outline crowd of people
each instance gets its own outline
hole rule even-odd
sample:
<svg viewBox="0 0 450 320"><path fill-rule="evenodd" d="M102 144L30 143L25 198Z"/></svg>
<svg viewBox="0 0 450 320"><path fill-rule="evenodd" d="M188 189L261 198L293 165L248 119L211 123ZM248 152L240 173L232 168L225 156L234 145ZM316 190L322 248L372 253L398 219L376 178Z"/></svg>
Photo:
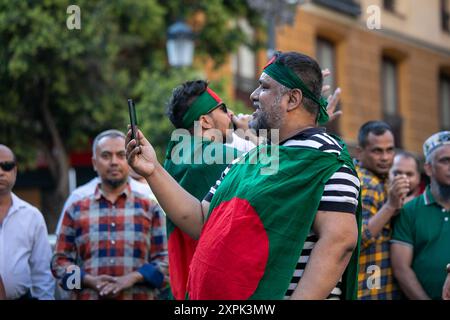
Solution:
<svg viewBox="0 0 450 320"><path fill-rule="evenodd" d="M81 300L104 299L189 299L198 300L284 299L345 300L450 299L450 132L444 131L433 134L423 144L425 162L423 169L415 154L396 150L394 133L384 121L369 121L360 127L355 160L351 157L341 137L325 132L323 125L341 113L334 111L339 100L339 88L325 101L323 79L329 73L322 70L314 59L296 52L276 53L265 67L259 79L259 85L250 96L255 112L251 115L235 115L204 80L188 81L175 88L167 106L169 119L176 128L169 140L164 161L160 163L150 142L139 129L133 137L131 131L107 130L97 135L93 141L92 163L98 177L73 191L66 201L58 223L56 248L51 252L45 221L39 210L12 193L17 173L17 161L12 149L0 144L0 299L52 299L56 296ZM427 178L428 184L421 178L423 170Z"/></svg>

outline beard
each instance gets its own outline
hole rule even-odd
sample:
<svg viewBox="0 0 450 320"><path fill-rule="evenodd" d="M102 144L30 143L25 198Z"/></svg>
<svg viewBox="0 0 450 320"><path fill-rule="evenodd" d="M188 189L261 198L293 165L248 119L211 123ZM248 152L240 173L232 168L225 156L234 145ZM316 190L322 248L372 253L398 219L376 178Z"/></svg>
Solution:
<svg viewBox="0 0 450 320"><path fill-rule="evenodd" d="M112 189L116 189L121 186L126 182L128 178L126 177L119 179L104 179L103 182L104 183L111 187Z"/></svg>
<svg viewBox="0 0 450 320"><path fill-rule="evenodd" d="M265 130L270 129L268 120L267 119L267 114L266 114L261 111L260 113L255 113L252 120L249 123L249 128L255 130L258 135L259 130Z"/></svg>
<svg viewBox="0 0 450 320"><path fill-rule="evenodd" d="M253 119L249 123L249 127L254 130L255 130L257 134L259 130L265 130L280 129L283 119L282 113L280 111L280 105L283 94L279 94L270 107L262 109L260 104L253 116Z"/></svg>
<svg viewBox="0 0 450 320"><path fill-rule="evenodd" d="M450 185L442 184L438 182L436 182L436 184L438 188L439 193L443 201L444 200L450 200Z"/></svg>

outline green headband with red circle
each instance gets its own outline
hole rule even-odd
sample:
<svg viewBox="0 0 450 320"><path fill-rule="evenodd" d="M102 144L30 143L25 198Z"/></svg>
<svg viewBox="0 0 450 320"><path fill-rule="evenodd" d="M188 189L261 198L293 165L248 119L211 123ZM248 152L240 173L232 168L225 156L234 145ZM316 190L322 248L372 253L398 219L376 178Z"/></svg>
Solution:
<svg viewBox="0 0 450 320"><path fill-rule="evenodd" d="M194 124L194 122L200 118L200 116L204 115L210 112L215 109L218 105L222 104L222 101L218 95L211 89L208 86L205 91L195 99L184 115L182 120L183 128L187 129L191 128Z"/></svg>

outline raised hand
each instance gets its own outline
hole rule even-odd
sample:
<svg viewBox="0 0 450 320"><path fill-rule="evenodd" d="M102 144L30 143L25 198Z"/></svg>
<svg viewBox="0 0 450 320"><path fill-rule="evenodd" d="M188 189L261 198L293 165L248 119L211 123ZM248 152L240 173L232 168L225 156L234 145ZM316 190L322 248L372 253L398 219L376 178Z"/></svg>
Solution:
<svg viewBox="0 0 450 320"><path fill-rule="evenodd" d="M329 117L329 121L327 122L331 122L333 121L343 114L343 112L339 110L340 111L336 111L336 108L340 100L341 90L340 88L337 88L332 95L329 95L327 99L328 102L327 111ZM325 84L322 88L322 95L326 95L329 90L330 90L330 86ZM331 73L328 68L324 70L322 70L323 79L324 78L325 78L331 74Z"/></svg>
<svg viewBox="0 0 450 320"><path fill-rule="evenodd" d="M151 175L155 169L155 166L159 164L153 146L149 142L144 136L140 130L137 130L136 139L131 139L131 130L129 129L127 134L126 141L126 155L128 163L133 169L137 173L145 178ZM138 140L138 145L136 140Z"/></svg>
<svg viewBox="0 0 450 320"><path fill-rule="evenodd" d="M394 179L390 184L388 194L388 201L389 205L396 209L401 209L404 203L408 193L409 193L410 187L409 179L404 175L397 175Z"/></svg>

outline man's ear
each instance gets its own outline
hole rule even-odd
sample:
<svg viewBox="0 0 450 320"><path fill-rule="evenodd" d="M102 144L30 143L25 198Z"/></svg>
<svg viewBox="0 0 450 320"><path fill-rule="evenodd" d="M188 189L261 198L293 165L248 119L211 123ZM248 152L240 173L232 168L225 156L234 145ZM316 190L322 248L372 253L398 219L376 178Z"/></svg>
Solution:
<svg viewBox="0 0 450 320"><path fill-rule="evenodd" d="M424 166L424 171L428 177L431 177L432 175L432 167L430 163L425 163Z"/></svg>
<svg viewBox="0 0 450 320"><path fill-rule="evenodd" d="M289 98L287 110L288 112L293 110L297 108L302 104L303 96L303 95L300 89L295 88L295 89L290 90L289 94Z"/></svg>
<svg viewBox="0 0 450 320"><path fill-rule="evenodd" d="M91 159L93 168L96 173L97 171L96 164L96 160L93 156Z"/></svg>
<svg viewBox="0 0 450 320"><path fill-rule="evenodd" d="M198 120L202 128L202 129L207 130L213 128L214 128L214 123L212 117L206 114L207 115L204 115L200 116L199 120Z"/></svg>

